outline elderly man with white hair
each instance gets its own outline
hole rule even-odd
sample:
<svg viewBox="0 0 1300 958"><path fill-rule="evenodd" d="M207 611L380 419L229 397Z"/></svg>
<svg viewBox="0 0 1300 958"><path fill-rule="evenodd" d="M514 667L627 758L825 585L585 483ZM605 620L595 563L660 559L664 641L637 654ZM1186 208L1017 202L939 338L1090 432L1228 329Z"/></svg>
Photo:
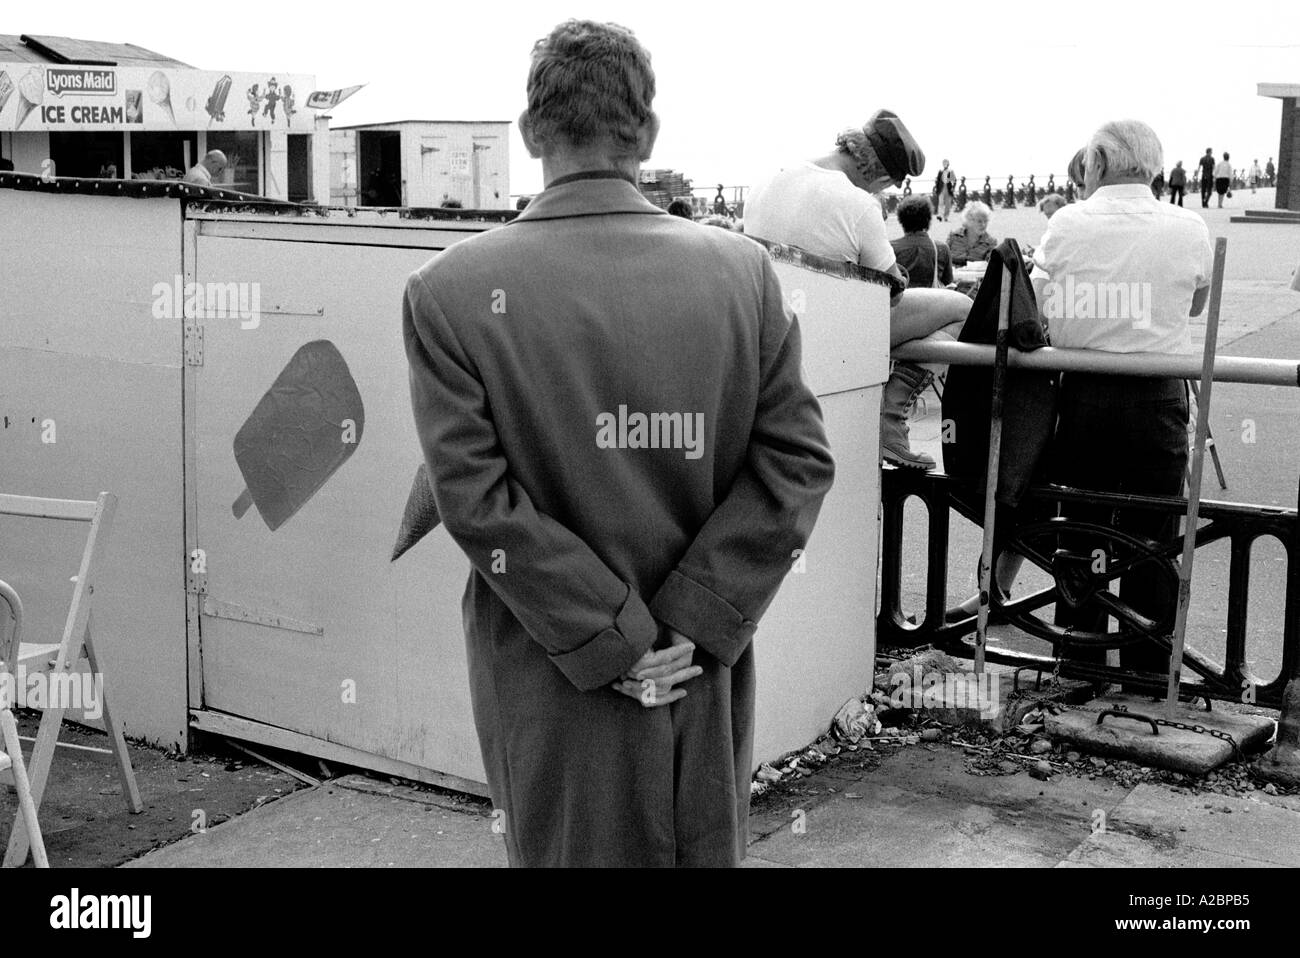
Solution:
<svg viewBox="0 0 1300 958"><path fill-rule="evenodd" d="M1107 122L1093 134L1086 149L1085 176L1087 199L1056 212L1034 257L1034 290L1054 347L1163 354L1191 352L1189 318L1201 313L1208 297L1213 256L1206 224L1197 214L1156 200L1149 185L1163 165L1162 147L1153 129L1138 120ZM1049 465L1051 480L1066 486L1136 495L1180 495L1187 459L1188 396L1182 379L1144 378L1070 372L1062 375L1057 428ZM1175 598L1164 582L1140 568L1122 578L1121 601L1159 623L1171 623ZM1158 513L1070 506L1070 518L1106 524L1152 540L1172 536L1175 522ZM1120 660L1125 667L1159 674L1167 670L1168 656L1151 641L1123 647ZM1105 614L1093 615L1094 604L1077 611L1058 606L1057 622L1091 632L1105 629Z"/></svg>

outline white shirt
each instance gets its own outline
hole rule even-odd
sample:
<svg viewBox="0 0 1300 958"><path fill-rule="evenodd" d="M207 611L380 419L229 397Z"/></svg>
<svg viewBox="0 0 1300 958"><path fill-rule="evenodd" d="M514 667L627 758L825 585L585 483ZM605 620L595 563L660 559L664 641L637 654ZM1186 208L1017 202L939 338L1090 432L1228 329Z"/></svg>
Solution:
<svg viewBox="0 0 1300 958"><path fill-rule="evenodd" d="M1223 160L1217 163L1214 169L1214 175L1216 179L1224 178L1231 179L1233 175L1233 168L1229 161Z"/></svg>
<svg viewBox="0 0 1300 958"><path fill-rule="evenodd" d="M199 163L189 170L184 178L184 182L197 185L206 186L212 186L212 181L209 172L203 164Z"/></svg>
<svg viewBox="0 0 1300 958"><path fill-rule="evenodd" d="M1047 280L1038 299L1054 346L1122 352L1191 353L1189 327L1190 308L1195 290L1209 285L1214 260L1206 223L1195 212L1157 201L1145 183L1101 186L1083 202L1064 207L1053 216L1034 256L1035 270L1042 270Z"/></svg>
<svg viewBox="0 0 1300 958"><path fill-rule="evenodd" d="M744 205L745 233L773 242L798 247L808 252L885 271L894 266L895 256L887 237L880 204L871 194L854 186L842 172L817 166L810 161L802 161L760 182L751 189Z"/></svg>

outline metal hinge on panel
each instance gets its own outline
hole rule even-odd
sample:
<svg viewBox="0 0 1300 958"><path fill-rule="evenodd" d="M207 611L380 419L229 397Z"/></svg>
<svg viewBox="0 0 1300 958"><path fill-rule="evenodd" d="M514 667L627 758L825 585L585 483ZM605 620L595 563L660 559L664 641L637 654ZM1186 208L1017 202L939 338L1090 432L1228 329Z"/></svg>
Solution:
<svg viewBox="0 0 1300 958"><path fill-rule="evenodd" d="M189 323L184 325L184 342L185 364L191 366L202 366L204 362L204 328L200 325Z"/></svg>

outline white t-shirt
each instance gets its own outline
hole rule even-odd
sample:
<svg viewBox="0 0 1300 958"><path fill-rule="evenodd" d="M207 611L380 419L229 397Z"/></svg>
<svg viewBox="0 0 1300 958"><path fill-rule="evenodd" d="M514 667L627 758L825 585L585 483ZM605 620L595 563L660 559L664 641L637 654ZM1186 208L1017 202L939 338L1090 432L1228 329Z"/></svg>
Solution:
<svg viewBox="0 0 1300 958"><path fill-rule="evenodd" d="M1035 277L1041 269L1047 281L1038 300L1054 346L1122 352L1191 353L1189 327L1190 308L1195 290L1209 285L1213 267L1213 253L1206 224L1196 212L1158 201L1145 183L1101 186L1087 200L1061 208L1052 218L1034 257Z"/></svg>
<svg viewBox="0 0 1300 958"><path fill-rule="evenodd" d="M212 186L212 181L209 172L204 165L200 163L191 168L184 178L184 182L197 185L206 186Z"/></svg>
<svg viewBox="0 0 1300 958"><path fill-rule="evenodd" d="M746 234L773 242L798 247L808 252L885 271L894 266L895 256L887 237L880 204L871 194L854 186L842 172L821 167L803 160L754 185L745 201L744 214Z"/></svg>
<svg viewBox="0 0 1300 958"><path fill-rule="evenodd" d="M1229 161L1224 160L1217 163L1214 170L1214 175L1216 179L1226 178L1231 179L1233 175L1233 168Z"/></svg>

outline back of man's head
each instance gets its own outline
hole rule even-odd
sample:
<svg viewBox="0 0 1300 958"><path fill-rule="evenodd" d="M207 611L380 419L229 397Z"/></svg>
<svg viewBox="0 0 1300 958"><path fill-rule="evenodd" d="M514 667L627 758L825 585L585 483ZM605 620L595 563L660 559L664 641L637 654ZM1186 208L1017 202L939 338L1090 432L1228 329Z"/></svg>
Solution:
<svg viewBox="0 0 1300 958"><path fill-rule="evenodd" d="M609 146L613 151L634 154L638 148L638 131L651 117L656 84L648 53L629 29L615 24L571 19L554 28L549 35L535 44L527 84L527 116L534 137L546 153L555 145L573 148Z"/></svg>
<svg viewBox="0 0 1300 958"><path fill-rule="evenodd" d="M1090 192L1099 185L1140 182L1149 183L1164 166L1162 146L1153 129L1142 121L1127 119L1105 123L1094 132L1087 147L1086 172Z"/></svg>

